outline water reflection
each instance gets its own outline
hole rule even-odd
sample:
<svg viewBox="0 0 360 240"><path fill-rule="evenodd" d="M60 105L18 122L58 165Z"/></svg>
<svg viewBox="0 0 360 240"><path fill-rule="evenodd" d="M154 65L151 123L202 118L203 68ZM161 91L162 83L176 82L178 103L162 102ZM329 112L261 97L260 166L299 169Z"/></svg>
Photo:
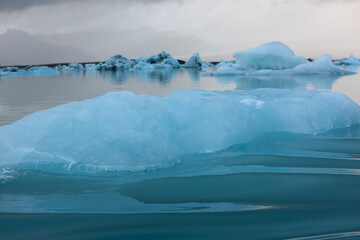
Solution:
<svg viewBox="0 0 360 240"><path fill-rule="evenodd" d="M308 89L327 90L331 90L332 86L337 79L341 78L341 76L336 76L332 75L328 76L313 75L277 76L248 76L226 77L217 77L217 79L220 83L227 84L230 82L235 82L237 87L235 88L238 90L248 90L260 88L270 88L293 89Z"/></svg>
<svg viewBox="0 0 360 240"><path fill-rule="evenodd" d="M0 76L0 125L7 124L19 119L26 115L36 111L53 107L65 103L75 101L79 101L99 96L111 91L131 91L137 94L144 94L154 96L166 96L174 91L182 89L197 89L221 91L228 90L248 90L262 88L305 89L325 90L344 93L354 100L355 102L360 103L360 74L344 76L322 75L304 75L252 76L229 76L217 77L201 76L199 69L150 69L148 70L98 71L94 70L84 71L70 71L55 75L34 75ZM341 66L347 70L356 71L360 67L350 66Z"/></svg>
<svg viewBox="0 0 360 240"><path fill-rule="evenodd" d="M96 71L86 72L87 75L99 75L103 78L107 79L113 84L122 84L126 81L132 77L132 72L123 70L118 70L120 71Z"/></svg>
<svg viewBox="0 0 360 240"><path fill-rule="evenodd" d="M179 69L150 69L148 70L135 70L131 72L133 72L135 76L137 81L148 81L161 84L161 85L165 86L169 84L172 79L176 78L179 73Z"/></svg>

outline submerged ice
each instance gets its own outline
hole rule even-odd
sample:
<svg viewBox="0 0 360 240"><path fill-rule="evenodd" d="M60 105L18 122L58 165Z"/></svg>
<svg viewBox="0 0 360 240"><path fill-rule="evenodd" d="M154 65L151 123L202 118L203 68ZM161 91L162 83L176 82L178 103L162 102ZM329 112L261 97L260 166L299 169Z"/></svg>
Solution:
<svg viewBox="0 0 360 240"><path fill-rule="evenodd" d="M360 123L360 107L346 96L340 93L294 90L261 89L244 92L231 91L223 92L184 90L175 92L164 98L136 95L130 92L112 92L98 98L67 104L32 114L12 124L0 128L0 167L17 167L54 169L61 172L65 168L82 171L86 169L127 170L133 171L170 166L177 163L177 158L180 154L214 152L239 143L249 142L256 137L269 132L285 132L305 134L321 133L336 128L346 127Z"/></svg>

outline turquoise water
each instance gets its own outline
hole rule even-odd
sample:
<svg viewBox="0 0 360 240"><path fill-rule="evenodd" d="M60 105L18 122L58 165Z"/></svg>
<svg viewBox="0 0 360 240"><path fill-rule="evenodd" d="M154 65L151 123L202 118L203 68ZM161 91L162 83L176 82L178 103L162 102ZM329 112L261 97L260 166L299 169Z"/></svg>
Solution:
<svg viewBox="0 0 360 240"><path fill-rule="evenodd" d="M105 171L98 172L46 171L35 168L0 168L0 234L5 239L220 239L359 239L360 232L360 126L355 125L319 134L302 134L271 132L257 137L249 142L237 144L217 152L180 154L175 164L164 168L133 172ZM198 71L188 71L183 69L174 71L108 72L71 73L48 76L18 76L0 77L0 125L9 124L31 113L66 103L95 97L111 91L126 91L155 96L165 96L178 89L231 90L246 91L259 88L301 89L342 92L360 104L360 79L359 74L341 77L328 76L318 77L313 76L229 77L214 78L201 76Z"/></svg>

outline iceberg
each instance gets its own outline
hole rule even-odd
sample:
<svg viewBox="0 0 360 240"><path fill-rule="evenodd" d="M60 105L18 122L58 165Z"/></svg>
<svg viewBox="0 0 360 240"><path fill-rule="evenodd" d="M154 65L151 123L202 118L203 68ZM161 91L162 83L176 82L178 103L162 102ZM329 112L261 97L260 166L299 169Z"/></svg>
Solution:
<svg viewBox="0 0 360 240"><path fill-rule="evenodd" d="M145 62L140 62L136 64L133 69L135 70L139 70L146 69L144 70L153 69L170 69L174 68L170 65L162 62L163 63L158 63L152 64Z"/></svg>
<svg viewBox="0 0 360 240"><path fill-rule="evenodd" d="M349 72L341 69L334 65L331 59L331 55L324 55L311 62L299 65L292 70L295 74L324 74L341 75L351 73Z"/></svg>
<svg viewBox="0 0 360 240"><path fill-rule="evenodd" d="M343 94L339 93L298 90L259 89L243 92L237 91L219 92L192 90L183 90L175 92L164 98L139 95L129 92L113 92L93 99L65 104L54 108L34 113L10 125L0 127L0 167L32 168L55 171L87 171L100 170L135 171L172 166L177 163L179 154L212 152L224 149L236 144L248 142L261 135L272 132L284 132L306 134L313 134L325 132L335 128L343 128L360 123L360 106Z"/></svg>
<svg viewBox="0 0 360 240"><path fill-rule="evenodd" d="M80 66L76 66L76 64L70 64L68 65L57 65L55 68L56 71L64 72L67 71L78 71L80 70ZM70 66L71 65L73 66Z"/></svg>
<svg viewBox="0 0 360 240"><path fill-rule="evenodd" d="M135 59L136 65L138 65L135 69L140 70L138 69L146 68L150 68L149 65L153 65L155 69L156 68L180 68L181 66L179 62L168 53L165 51L160 52L162 53L152 55L148 55L144 58L140 57Z"/></svg>
<svg viewBox="0 0 360 240"><path fill-rule="evenodd" d="M78 63L70 63L68 67L73 70L76 70L80 71L84 70L84 68L82 64Z"/></svg>
<svg viewBox="0 0 360 240"><path fill-rule="evenodd" d="M257 47L235 53L234 57L237 63L241 66L249 67L258 70L267 69L276 70L291 69L301 64L307 63L309 61L302 57L295 55L291 49L284 44L280 42L271 42Z"/></svg>
<svg viewBox="0 0 360 240"><path fill-rule="evenodd" d="M19 70L19 68L17 67L6 67L1 71L6 72L18 72Z"/></svg>
<svg viewBox="0 0 360 240"><path fill-rule="evenodd" d="M228 62L222 59L216 66L216 68L219 68L224 66L229 67L233 67L236 63L236 61L234 60Z"/></svg>
<svg viewBox="0 0 360 240"><path fill-rule="evenodd" d="M200 57L199 53L194 53L196 54L193 54L190 58L183 66L185 68L201 68L203 63Z"/></svg>
<svg viewBox="0 0 360 240"><path fill-rule="evenodd" d="M360 60L356 58L353 54L350 54L349 58L344 58L340 61L335 61L334 64L339 65L360 65Z"/></svg>
<svg viewBox="0 0 360 240"><path fill-rule="evenodd" d="M201 68L210 68L215 67L213 66L215 65L210 62L203 62Z"/></svg>
<svg viewBox="0 0 360 240"><path fill-rule="evenodd" d="M35 75L50 75L57 74L60 72L55 69L47 66L28 66L23 68L13 67L7 67L2 70L0 70L0 76L28 75L28 74Z"/></svg>
<svg viewBox="0 0 360 240"><path fill-rule="evenodd" d="M303 64L298 65L292 69L274 70L265 69L263 70L253 70L245 69L237 64L231 65L227 65L219 67L216 71L205 73L203 75L217 76L234 75L250 75L248 76L257 75L343 75L352 74L355 72L352 72L338 68L331 60L331 56L327 55L323 55L312 62L307 62Z"/></svg>
<svg viewBox="0 0 360 240"><path fill-rule="evenodd" d="M131 69L135 64L135 62L124 57L125 56L119 55L114 55L106 60L106 61L97 65L96 64L96 69L99 70L107 70L126 69Z"/></svg>
<svg viewBox="0 0 360 240"><path fill-rule="evenodd" d="M59 65L55 67L55 70L60 71L80 71L84 70L84 68L82 64L76 63L70 63L72 64L64 65Z"/></svg>
<svg viewBox="0 0 360 240"><path fill-rule="evenodd" d="M85 69L88 70L95 70L96 68L96 64L85 64Z"/></svg>

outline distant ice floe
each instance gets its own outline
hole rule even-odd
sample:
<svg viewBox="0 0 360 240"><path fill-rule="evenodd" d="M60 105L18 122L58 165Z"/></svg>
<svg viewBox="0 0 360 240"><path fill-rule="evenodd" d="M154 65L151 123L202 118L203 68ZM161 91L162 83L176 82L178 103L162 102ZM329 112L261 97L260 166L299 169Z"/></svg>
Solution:
<svg viewBox="0 0 360 240"><path fill-rule="evenodd" d="M82 71L84 70L84 66L82 64L76 63L72 63L68 65L59 65L55 67L56 70L60 72L61 71Z"/></svg>
<svg viewBox="0 0 360 240"><path fill-rule="evenodd" d="M216 66L216 68L219 68L224 66L229 67L233 67L236 63L236 61L234 60L228 62L222 59Z"/></svg>
<svg viewBox="0 0 360 240"><path fill-rule="evenodd" d="M30 74L35 75L48 75L57 74L59 73L57 69L52 68L45 66L28 66L23 68L13 67L6 67L2 69L0 69L0 76L5 76L22 75L26 75Z"/></svg>
<svg viewBox="0 0 360 240"><path fill-rule="evenodd" d="M209 62L203 62L201 68L206 69L207 68L211 68L215 66L213 63Z"/></svg>
<svg viewBox="0 0 360 240"><path fill-rule="evenodd" d="M135 59L135 63L134 70L149 69L161 69L176 68L180 68L181 66L179 62L168 53L166 51L162 51L161 53L153 55L149 55L144 58L140 57Z"/></svg>
<svg viewBox="0 0 360 240"><path fill-rule="evenodd" d="M95 68L98 70L109 70L126 69L130 69L135 65L135 61L130 60L125 57L121 55L116 55L107 59L105 62L97 64Z"/></svg>
<svg viewBox="0 0 360 240"><path fill-rule="evenodd" d="M324 55L316 59L312 62L310 62L305 58L295 55L292 50L282 43L278 42L271 42L257 47L235 53L233 58L236 58L236 62L228 62L222 61L216 66L218 70L203 73L203 75L217 76L236 75L304 75L309 74L314 75L341 75L352 74L353 72L348 71L338 68L332 61L330 55Z"/></svg>
<svg viewBox="0 0 360 240"><path fill-rule="evenodd" d="M296 56L291 49L284 44L280 42L271 42L260 46L246 50L237 52L234 54L237 64L241 66L246 66L253 69L258 70L268 69L271 70L276 70L291 69L301 64L308 63L308 61L305 57Z"/></svg>
<svg viewBox="0 0 360 240"><path fill-rule="evenodd" d="M335 61L334 64L337 65L360 65L360 60L357 58L352 54L350 54L349 58L344 58L340 61Z"/></svg>

